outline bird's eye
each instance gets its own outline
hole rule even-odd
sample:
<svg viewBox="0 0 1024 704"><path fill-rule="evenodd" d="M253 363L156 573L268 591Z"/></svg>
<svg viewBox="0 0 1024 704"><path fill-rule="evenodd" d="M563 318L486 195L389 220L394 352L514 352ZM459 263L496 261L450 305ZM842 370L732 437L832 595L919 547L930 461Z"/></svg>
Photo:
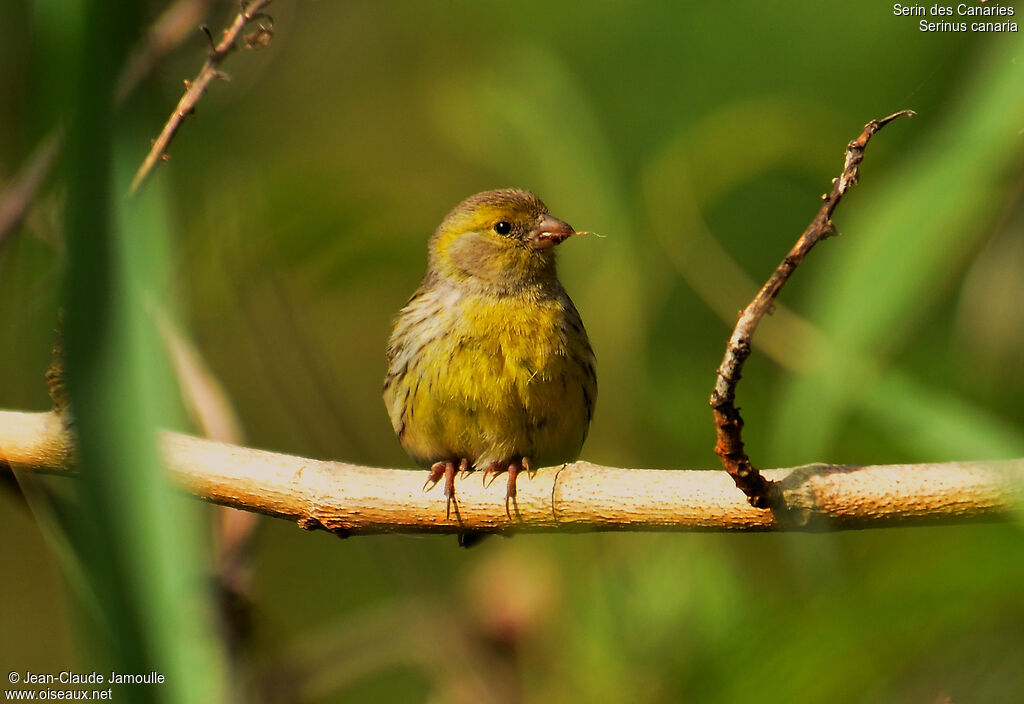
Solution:
<svg viewBox="0 0 1024 704"><path fill-rule="evenodd" d="M496 233L500 235L506 235L510 233L511 229L511 224L506 221L501 221L495 224L493 228Z"/></svg>

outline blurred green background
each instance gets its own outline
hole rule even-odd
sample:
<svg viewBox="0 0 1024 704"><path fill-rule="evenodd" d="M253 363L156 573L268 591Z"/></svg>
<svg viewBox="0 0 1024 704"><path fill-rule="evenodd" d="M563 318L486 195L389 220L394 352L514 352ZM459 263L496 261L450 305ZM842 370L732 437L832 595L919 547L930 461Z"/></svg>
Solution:
<svg viewBox="0 0 1024 704"><path fill-rule="evenodd" d="M600 398L584 459L631 468L718 468L707 400L733 319L806 225L842 164L843 149L868 120L910 107L920 116L891 124L870 144L859 185L834 218L840 234L810 256L759 333L739 391L750 455L762 468L811 462L880 463L1019 457L1024 454L1024 44L1021 33L926 32L882 2L694 5L614 1L579 3L275 2L270 46L234 54L175 140L142 198L126 206L125 184L207 51L199 21L218 35L238 5L197 1L198 18L115 113L110 141L118 179L110 198L122 268L137 286L112 287L146 328L158 299L220 382L251 446L386 467L408 467L379 398L390 321L424 274L427 237L451 206L478 190L514 185L534 189L558 217L605 237L574 239L560 249L560 276L586 322L598 360ZM260 518L239 583L240 631L222 662L201 634L179 646L213 677L232 680L236 701L695 702L1024 702L1024 544L1020 523L875 530L815 535L625 534L523 536L459 550L453 537L386 536L343 540ZM156 584L127 586L172 598L180 575L213 571L214 509L189 502L174 529L125 549L175 558L99 569L103 547L76 544L76 522L61 518L97 506L57 482L0 492L0 670L48 672L86 667L103 615L104 579L143 572ZM90 290L65 274L86 240L65 240L85 157L73 151L42 188L22 227L0 240L0 408L43 411L49 404L44 381L62 296ZM68 121L69 95L83 95L75 36L90 36L78 4L45 0L0 3L0 188L11 184L42 138ZM121 411L156 405L151 417L194 432L170 374L141 343L109 358L135 360L131 378L156 381L105 401ZM169 621L141 639L175 642L175 615L211 620L208 606L142 600L131 618ZM204 701L186 688L115 689L115 700ZM148 1L120 32L134 44L167 5ZM148 666L170 669L157 645ZM115 534L121 517L115 502L106 522ZM87 305L71 323L91 330ZM127 647L115 623L108 641Z"/></svg>

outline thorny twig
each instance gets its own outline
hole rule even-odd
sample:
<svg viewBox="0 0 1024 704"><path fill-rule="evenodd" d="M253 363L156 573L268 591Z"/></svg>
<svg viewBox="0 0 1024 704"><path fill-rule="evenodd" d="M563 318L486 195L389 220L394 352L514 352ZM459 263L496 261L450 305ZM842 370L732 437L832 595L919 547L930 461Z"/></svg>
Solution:
<svg viewBox="0 0 1024 704"><path fill-rule="evenodd" d="M115 105L121 105L145 76L151 71L161 57L169 53L183 40L187 29L191 30L213 0L177 0L162 13L153 24L120 75L115 94ZM42 139L30 158L21 168L17 177L0 196L0 245L17 229L28 213L59 157L64 145L64 129L59 125Z"/></svg>
<svg viewBox="0 0 1024 704"><path fill-rule="evenodd" d="M273 0L255 0L250 5L244 5L224 32L221 41L215 43L205 28L210 41L210 54L194 80L185 82L186 90L136 173L130 186L130 193L134 194L151 173L158 162L166 158L166 150L187 116L194 112L196 105L208 86L215 78L225 78L219 67L229 53L233 50L242 31L254 20L266 20L270 18L261 11ZM272 34L272 27L261 25L258 31L245 38L246 44L251 48L264 45Z"/></svg>
<svg viewBox="0 0 1024 704"><path fill-rule="evenodd" d="M902 116L913 117L915 112L903 110L878 120L873 120L866 125L859 137L848 144L842 173L833 183L831 192L822 196L821 208L790 251L752 301L741 313L728 343L726 352L717 373L716 383L710 399L717 429L716 453L721 459L723 466L754 508L771 508L779 506L781 495L776 484L764 478L752 464L744 449L741 432L743 421L735 402L736 389L744 363L751 353L751 339L761 319L770 311L779 292L792 273L815 244L833 233L832 215L846 191L857 183L860 165L868 142L886 124Z"/></svg>
<svg viewBox="0 0 1024 704"><path fill-rule="evenodd" d="M187 36L191 36L214 0L178 0L166 8L154 22L147 33L145 40L137 46L119 76L115 90L115 104L122 104L143 78L150 74L162 58L171 52Z"/></svg>

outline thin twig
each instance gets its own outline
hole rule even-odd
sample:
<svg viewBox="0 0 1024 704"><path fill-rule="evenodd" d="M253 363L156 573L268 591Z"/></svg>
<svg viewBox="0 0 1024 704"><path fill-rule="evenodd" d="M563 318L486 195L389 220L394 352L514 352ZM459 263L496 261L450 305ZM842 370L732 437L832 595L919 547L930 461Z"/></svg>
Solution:
<svg viewBox="0 0 1024 704"><path fill-rule="evenodd" d="M751 507L720 470L646 470L603 467L584 462L539 469L531 476L521 474L513 520L506 515L504 487L500 481L484 487L478 472L458 480L459 512L447 520L444 497L438 492L422 491L423 472L383 469L283 455L164 431L160 436L164 464L171 478L183 489L207 501L290 520L307 529L324 529L342 535L396 532L425 533L616 530L711 530L726 531L811 530L891 526L899 524L1000 520L1024 509L1024 459L993 462L866 466L813 465L765 472L775 483L785 510L770 513ZM5 460L18 471L73 475L72 441L57 414L0 411L0 465Z"/></svg>
<svg viewBox="0 0 1024 704"><path fill-rule="evenodd" d="M164 56L170 53L186 36L190 36L207 12L213 0L177 0L167 7L152 24L143 41L138 44L119 76L115 91L115 104L119 105L123 103L142 79L148 75Z"/></svg>
<svg viewBox="0 0 1024 704"><path fill-rule="evenodd" d="M210 53L201 70L193 80L185 82L186 90L135 175L130 186L130 193L134 194L151 173L157 163L165 158L167 148L187 116L193 113L199 100L213 79L226 77L220 72L220 66L229 53L233 50L240 35L249 23L255 19L270 19L261 13L273 0L254 0L250 5L244 5L228 27L224 30L222 39L216 43L210 38ZM273 31L268 27L262 27L261 31L245 39L249 47L262 46Z"/></svg>
<svg viewBox="0 0 1024 704"><path fill-rule="evenodd" d="M822 196L823 203L815 217L769 279L740 315L728 344L710 400L717 429L716 453L720 458L725 469L755 508L774 508L782 505L780 487L763 476L753 466L744 449L742 438L743 421L735 402L736 389L744 363L751 353L751 339L761 319L771 311L775 299L785 283L813 246L833 233L832 215L846 191L857 183L860 165L867 144L874 134L891 121L902 116L913 117L915 112L903 110L882 119L869 122L858 138L848 144L843 170L839 178L834 179L831 192Z"/></svg>
<svg viewBox="0 0 1024 704"><path fill-rule="evenodd" d="M177 0L164 11L153 24L120 74L115 95L115 105L121 105L145 76L152 70L162 56L170 53L186 36L185 28L191 31L213 0ZM42 139L30 158L22 167L14 183L5 190L0 198L0 246L15 231L24 219L46 181L63 148L63 127L56 127Z"/></svg>
<svg viewBox="0 0 1024 704"><path fill-rule="evenodd" d="M40 142L27 162L23 165L15 179L5 190L0 201L0 247L4 244L9 234L18 228L26 216L38 192L45 182L59 154L63 136L63 129L57 128Z"/></svg>

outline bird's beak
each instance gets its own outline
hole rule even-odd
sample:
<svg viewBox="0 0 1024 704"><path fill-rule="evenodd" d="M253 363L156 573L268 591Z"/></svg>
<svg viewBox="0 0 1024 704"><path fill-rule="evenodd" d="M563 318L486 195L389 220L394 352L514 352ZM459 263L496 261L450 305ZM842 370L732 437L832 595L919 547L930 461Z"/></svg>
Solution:
<svg viewBox="0 0 1024 704"><path fill-rule="evenodd" d="M528 242L537 250L547 249L563 241L576 233L571 225L550 215L544 214L528 236Z"/></svg>

